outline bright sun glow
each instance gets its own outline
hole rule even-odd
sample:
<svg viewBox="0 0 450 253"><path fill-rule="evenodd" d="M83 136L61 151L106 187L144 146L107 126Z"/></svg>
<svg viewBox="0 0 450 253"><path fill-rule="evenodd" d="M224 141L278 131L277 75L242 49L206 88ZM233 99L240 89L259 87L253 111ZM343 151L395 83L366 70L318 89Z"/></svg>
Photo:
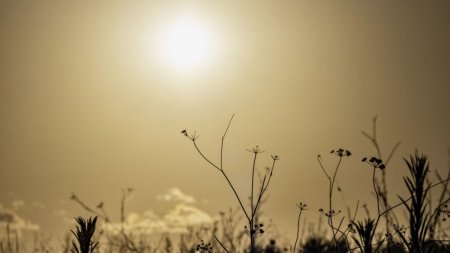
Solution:
<svg viewBox="0 0 450 253"><path fill-rule="evenodd" d="M189 16L184 16L173 21L169 26L165 27L162 36L161 56L166 63L180 72L191 72L196 71L208 64L214 51L215 44L214 39L210 30L206 23L197 18Z"/></svg>

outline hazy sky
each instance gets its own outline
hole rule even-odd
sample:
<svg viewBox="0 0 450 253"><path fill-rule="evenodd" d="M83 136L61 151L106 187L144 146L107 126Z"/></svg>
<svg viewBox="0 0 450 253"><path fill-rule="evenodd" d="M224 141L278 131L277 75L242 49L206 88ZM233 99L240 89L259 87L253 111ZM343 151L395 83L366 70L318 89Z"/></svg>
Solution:
<svg viewBox="0 0 450 253"><path fill-rule="evenodd" d="M397 200L395 196L403 193L402 177L407 171L401 158L418 149L431 157L431 169L446 173L448 166L447 148L450 144L450 1L329 1L187 2L165 1L157 2L1 1L0 6L0 205L47 231L70 228L63 219L86 213L68 199L73 192L92 206L103 200L112 214L117 212L122 187L135 187L135 192L128 204L128 210L141 214L150 209L162 216L172 205L164 200L163 194L174 188L195 199L190 205L213 216L220 211L237 205L223 178L197 155L190 142L180 134L181 130L197 131L201 148L216 162L219 157L221 136L231 115L236 114L225 143L225 166L243 199L249 194L252 156L245 149L258 145L266 151L258 162L260 170L270 164L270 153L281 157L275 172L264 214L272 217L280 232L294 230L297 210L294 203L301 201L312 206L306 215L314 222L318 208L327 206L326 193L327 182L315 160L318 153L331 168L338 159L328 151L340 147L351 150L355 155L344 161L338 181L345 194L347 204L354 206L358 199L374 205L370 183L371 169L359 161L363 156L374 155L374 149L359 131L370 131L373 116L379 115L379 140L385 154L398 140L402 143L387 172L392 202ZM184 71L174 68L161 52L162 35L175 20L186 15L194 18L210 32L213 53L196 70ZM343 199L336 195L336 203Z"/></svg>

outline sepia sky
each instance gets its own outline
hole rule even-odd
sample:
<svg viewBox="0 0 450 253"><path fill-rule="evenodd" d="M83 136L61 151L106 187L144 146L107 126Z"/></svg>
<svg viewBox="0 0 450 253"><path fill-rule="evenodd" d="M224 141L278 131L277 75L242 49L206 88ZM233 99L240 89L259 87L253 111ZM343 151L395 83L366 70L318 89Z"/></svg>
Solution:
<svg viewBox="0 0 450 253"><path fill-rule="evenodd" d="M397 142L402 142L386 172L391 202L397 202L397 194L405 194L402 178L407 171L402 160L416 149L430 156L433 179L436 170L445 175L449 166L447 151L450 144L450 3L446 1L382 1L370 2L348 1L253 1L246 2L186 1L112 1L1 1L0 10L0 211L14 213L32 229L51 232L69 230L71 217L88 214L68 198L74 193L92 207L102 201L113 217L118 217L122 188L133 187L135 191L127 203L127 210L143 217L150 211L162 217L168 213L175 215L186 209L208 219L237 204L223 177L197 154L191 142L179 132L184 129L199 134L198 144L212 161L219 161L220 139L232 114L235 116L225 141L224 166L242 198L246 200L250 190L252 154L245 150L258 144L264 150L256 166L262 171L271 163L270 154L281 156L269 189L269 197L263 208L265 216L271 218L281 234L295 230L297 210L295 202L309 203L310 209L305 215L311 223L316 221L319 208L327 206L327 181L315 159L321 153L324 163L331 169L338 159L329 150L341 147L352 151L354 155L344 161L337 181L345 196L334 195L338 207L355 206L357 199L374 207L375 199L371 192L371 169L361 162L361 157L375 155L375 150L360 130L371 132L372 118L378 114L378 137L385 157ZM192 44L199 50L208 49L204 57L165 53L166 36L177 23L191 20L209 36ZM179 62L194 57L198 62Z"/></svg>

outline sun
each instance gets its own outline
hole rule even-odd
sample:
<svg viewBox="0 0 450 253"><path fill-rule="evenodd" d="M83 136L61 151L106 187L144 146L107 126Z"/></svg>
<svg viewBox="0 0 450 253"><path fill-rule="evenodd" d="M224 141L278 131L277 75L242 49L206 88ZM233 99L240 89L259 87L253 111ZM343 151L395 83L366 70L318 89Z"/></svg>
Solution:
<svg viewBox="0 0 450 253"><path fill-rule="evenodd" d="M213 34L210 28L205 21L193 16L183 16L177 18L171 22L163 30L161 40L160 54L167 65L179 72L194 72L206 66L210 62L216 46Z"/></svg>

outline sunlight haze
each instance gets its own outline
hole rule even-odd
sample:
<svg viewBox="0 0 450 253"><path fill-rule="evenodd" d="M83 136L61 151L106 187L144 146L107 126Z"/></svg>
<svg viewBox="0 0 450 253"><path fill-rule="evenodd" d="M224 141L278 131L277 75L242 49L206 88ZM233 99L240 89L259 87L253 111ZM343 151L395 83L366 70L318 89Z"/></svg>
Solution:
<svg viewBox="0 0 450 253"><path fill-rule="evenodd" d="M390 199L394 204L405 191L402 178L408 172L402 157L409 157L417 149L430 157L431 179L436 182L435 171L445 176L449 167L450 123L450 2L446 1L243 1L149 1L145 2L111 1L1 1L0 10L0 210L7 210L23 220L22 227L59 236L73 228L73 217L90 214L69 198L74 194L92 207L104 201L105 208L114 219L118 220L122 189L134 188L126 207L127 217L134 222L129 228L144 224L151 231L182 231L188 225L211 221L230 208L239 207L224 178L197 153L191 141L181 134L182 129L199 135L198 145L212 161L219 163L221 138L231 117L235 115L224 143L224 166L242 199L248 201L253 157L247 150L258 145L263 151L255 165L261 173L272 163L271 154L280 157L269 188L262 215L266 221L271 220L275 228L268 234L292 241L295 234L298 202L306 202L310 207L305 216L310 223L317 223L320 208L327 208L327 181L317 162L317 155L321 154L324 164L331 170L338 160L329 150L341 148L352 150L352 157L343 160L337 183L343 192L334 195L337 208L354 207L359 199L373 211L376 204L371 185L371 169L360 161L363 157L377 155L374 146L360 131L372 132L372 118L378 116L377 132L383 156L387 156L397 142L401 142L386 171Z"/></svg>

